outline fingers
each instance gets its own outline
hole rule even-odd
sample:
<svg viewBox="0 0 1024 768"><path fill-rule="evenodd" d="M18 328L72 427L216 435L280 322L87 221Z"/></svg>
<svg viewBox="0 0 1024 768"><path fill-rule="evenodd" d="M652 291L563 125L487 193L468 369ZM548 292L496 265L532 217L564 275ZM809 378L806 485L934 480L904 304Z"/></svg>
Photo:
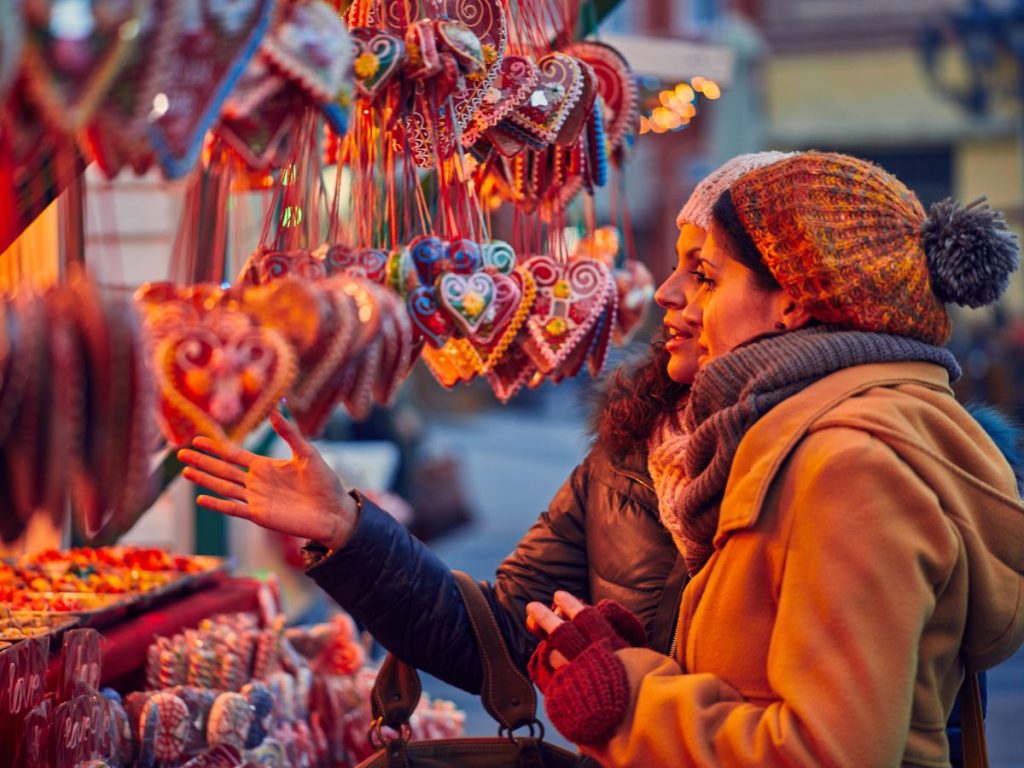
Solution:
<svg viewBox="0 0 1024 768"><path fill-rule="evenodd" d="M575 618L577 614L585 608L586 604L567 592L557 590L554 594L554 605L571 620Z"/></svg>
<svg viewBox="0 0 1024 768"><path fill-rule="evenodd" d="M192 443L196 448L248 469L258 457L257 455L225 441L214 440L204 436L200 436L193 439Z"/></svg>
<svg viewBox="0 0 1024 768"><path fill-rule="evenodd" d="M210 474L241 485L245 485L247 473L235 465L201 452L188 449L183 449L178 451L177 457L181 462L197 469L202 470Z"/></svg>
<svg viewBox="0 0 1024 768"><path fill-rule="evenodd" d="M538 602L532 602L527 605L527 612L528 620L532 619L536 626L549 635L564 621L553 613L549 608Z"/></svg>
<svg viewBox="0 0 1024 768"><path fill-rule="evenodd" d="M186 467L183 473L184 477L194 483L223 496L242 501L246 501L246 487L219 478L191 467Z"/></svg>
<svg viewBox="0 0 1024 768"><path fill-rule="evenodd" d="M251 520L252 516L248 506L239 502L205 495L199 495L196 500L197 504L202 507L231 516Z"/></svg>
<svg viewBox="0 0 1024 768"><path fill-rule="evenodd" d="M309 456L314 450L310 444L301 434L296 426L285 418L281 412L275 409L271 412L270 417L271 424L275 431L289 446L296 457L304 458Z"/></svg>

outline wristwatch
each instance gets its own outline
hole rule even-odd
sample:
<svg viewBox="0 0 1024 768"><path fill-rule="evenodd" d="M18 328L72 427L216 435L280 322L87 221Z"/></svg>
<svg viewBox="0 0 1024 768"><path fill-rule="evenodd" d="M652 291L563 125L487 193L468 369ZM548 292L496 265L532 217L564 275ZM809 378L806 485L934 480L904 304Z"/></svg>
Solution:
<svg viewBox="0 0 1024 768"><path fill-rule="evenodd" d="M334 550L317 541L309 540L300 548L304 571L307 571L318 565L329 557L334 554ZM357 515L362 514L363 498L357 490L353 489L348 493L356 501Z"/></svg>

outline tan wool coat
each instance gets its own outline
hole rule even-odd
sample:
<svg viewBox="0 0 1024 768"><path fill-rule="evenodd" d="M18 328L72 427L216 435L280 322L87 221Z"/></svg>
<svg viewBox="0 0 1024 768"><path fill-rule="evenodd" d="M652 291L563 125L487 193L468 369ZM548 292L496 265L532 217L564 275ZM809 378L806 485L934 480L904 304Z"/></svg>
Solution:
<svg viewBox="0 0 1024 768"><path fill-rule="evenodd" d="M1024 515L1011 468L986 433L953 398L945 369L926 362L860 365L829 375L774 408L750 429L739 446L722 503L713 556L688 585L682 599L675 660L646 649L619 650L632 686L632 705L625 721L609 743L583 751L609 766L945 766L949 760L944 728L967 665L979 671L1008 658L1024 641Z"/></svg>

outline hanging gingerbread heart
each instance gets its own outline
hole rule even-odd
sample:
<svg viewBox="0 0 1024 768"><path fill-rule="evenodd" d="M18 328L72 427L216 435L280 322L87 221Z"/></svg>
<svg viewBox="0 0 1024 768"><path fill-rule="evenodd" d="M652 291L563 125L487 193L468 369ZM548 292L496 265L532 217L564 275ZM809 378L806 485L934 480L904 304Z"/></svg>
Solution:
<svg viewBox="0 0 1024 768"><path fill-rule="evenodd" d="M483 99L494 83L499 74L507 43L507 19L505 5L501 0L442 0L438 32L444 46L459 59L461 69L467 73L467 87L464 93L456 94L453 100L458 132L463 133L471 123Z"/></svg>
<svg viewBox="0 0 1024 768"><path fill-rule="evenodd" d="M324 258L328 274L348 274L355 277L363 277L375 283L383 285L386 279L388 260L388 255L384 250L369 248L362 248L354 249L342 243L329 247Z"/></svg>
<svg viewBox="0 0 1024 768"><path fill-rule="evenodd" d="M174 44L174 54L167 66L176 75L167 82L163 94L155 97L150 118L149 137L167 177L176 178L186 174L199 158L205 134L217 118L224 100L244 70L266 31L274 4L273 0L181 0L182 18Z"/></svg>
<svg viewBox="0 0 1024 768"><path fill-rule="evenodd" d="M613 270L618 299L614 336L615 343L621 345L627 343L635 330L643 321L651 307L655 291L655 282L648 268L641 262L633 259L625 261L622 268Z"/></svg>
<svg viewBox="0 0 1024 768"><path fill-rule="evenodd" d="M202 324L170 333L158 346L154 363L156 379L162 400L162 424L167 440L173 445L186 445L198 434L238 441L259 424L287 391L296 374L294 352L279 334L269 329L253 327L242 330L222 326L217 332L207 317Z"/></svg>
<svg viewBox="0 0 1024 768"><path fill-rule="evenodd" d="M278 20L263 41L262 52L305 90L314 101L331 103L340 92L353 52L353 46L346 27L335 8L321 0L297 0L286 5Z"/></svg>
<svg viewBox="0 0 1024 768"><path fill-rule="evenodd" d="M411 260L422 286L432 286L437 279L451 268L446 244L438 237L431 235L419 235L410 242L409 249Z"/></svg>
<svg viewBox="0 0 1024 768"><path fill-rule="evenodd" d="M533 307L536 296L536 284L532 276L524 269L516 269L509 276L516 286L519 297L517 306L506 326L497 337L487 344L480 346L480 352L484 361L484 372L490 372L503 358L507 350L516 343Z"/></svg>
<svg viewBox="0 0 1024 768"><path fill-rule="evenodd" d="M366 99L374 100L388 84L400 68L405 54L405 47L401 38L372 28L363 27L351 30L353 50L353 77L358 93Z"/></svg>
<svg viewBox="0 0 1024 768"><path fill-rule="evenodd" d="M585 79L577 60L558 51L543 56L538 62L539 74L537 85L526 101L509 114L507 121L545 144L553 144L580 99L585 85Z"/></svg>
<svg viewBox="0 0 1024 768"><path fill-rule="evenodd" d="M486 270L503 274L511 274L515 269L517 260L515 250L506 242L498 240L493 240L483 244L481 248L482 266Z"/></svg>
<svg viewBox="0 0 1024 768"><path fill-rule="evenodd" d="M425 338L430 345L439 350L455 330L451 320L438 304L437 290L432 286L419 286L408 295L407 306L414 326Z"/></svg>
<svg viewBox="0 0 1024 768"><path fill-rule="evenodd" d="M442 277L438 289L440 301L462 334L475 345L483 346L492 342L507 326L518 308L522 298L521 289L514 279L506 275L496 275L481 272L470 275L447 274Z"/></svg>
<svg viewBox="0 0 1024 768"><path fill-rule="evenodd" d="M405 35L405 40L407 56L403 66L403 75L412 80L422 80L439 74L443 66L438 52L436 28L432 20L428 19L422 19L409 25Z"/></svg>
<svg viewBox="0 0 1024 768"><path fill-rule="evenodd" d="M8 90L18 72L24 40L24 23L22 15L22 0L0 0L0 19L4 20L0 27L0 102L4 101Z"/></svg>
<svg viewBox="0 0 1024 768"><path fill-rule="evenodd" d="M113 178L126 163L133 166L145 162L153 154L147 139L148 117L154 109L154 100L158 94L165 93L165 83L175 75L170 67L178 27L181 22L179 0L147 0L139 19L138 42L131 50L120 73L110 88L87 128L88 148L107 178Z"/></svg>
<svg viewBox="0 0 1024 768"><path fill-rule="evenodd" d="M261 285L277 279L291 276L309 280L317 280L326 276L326 268L323 261L313 256L308 250L302 249L284 251L259 248L251 255L242 269L239 281L252 285Z"/></svg>
<svg viewBox="0 0 1024 768"><path fill-rule="evenodd" d="M495 395L502 403L506 403L525 385L533 378L538 371L531 358L525 351L520 343L516 342L510 345L500 359L492 366L487 374L488 381Z"/></svg>
<svg viewBox="0 0 1024 768"><path fill-rule="evenodd" d="M482 257L480 245L472 240L461 238L449 242L446 249L445 261L448 269L455 274L467 275L477 272L482 267Z"/></svg>
<svg viewBox="0 0 1024 768"><path fill-rule="evenodd" d="M539 78L539 71L536 63L526 56L506 55L501 62L495 81L484 94L471 124L467 126L463 134L463 146L468 147L474 144L484 132L496 125L524 101L533 91Z"/></svg>
<svg viewBox="0 0 1024 768"><path fill-rule="evenodd" d="M608 144L608 153L614 157L625 146L628 136L633 132L638 121L638 90L636 81L624 57L610 45L596 41L580 41L567 46L565 52L589 64L593 69L598 81L598 91L603 101L604 115L604 127Z"/></svg>
<svg viewBox="0 0 1024 768"><path fill-rule="evenodd" d="M575 104L569 109L564 122L559 130L555 139L555 145L565 148L574 147L582 135L587 119L592 112L597 95L598 80L593 70L587 63L575 59L582 79L582 86L579 97Z"/></svg>
<svg viewBox="0 0 1024 768"><path fill-rule="evenodd" d="M286 164L292 155L293 139L299 126L307 98L292 84L286 83L259 106L243 116L223 116L214 130L238 156L249 171L263 171L279 168Z"/></svg>
<svg viewBox="0 0 1024 768"><path fill-rule="evenodd" d="M267 58L258 55L251 58L223 104L222 116L233 118L243 118L248 116L287 85L287 79L275 69Z"/></svg>
<svg viewBox="0 0 1024 768"><path fill-rule="evenodd" d="M608 268L596 261L580 259L567 264L561 264L546 256L536 256L527 261L524 267L529 270L537 283L537 297L527 325L528 337L523 346L541 372L546 373L556 369L579 344L590 331L605 308L608 292L613 289Z"/></svg>
<svg viewBox="0 0 1024 768"><path fill-rule="evenodd" d="M53 127L65 133L74 134L86 125L118 76L132 50L139 43L139 30L145 0L92 0L85 2L70 0L35 0L24 5L25 37L24 63L30 94L45 118Z"/></svg>

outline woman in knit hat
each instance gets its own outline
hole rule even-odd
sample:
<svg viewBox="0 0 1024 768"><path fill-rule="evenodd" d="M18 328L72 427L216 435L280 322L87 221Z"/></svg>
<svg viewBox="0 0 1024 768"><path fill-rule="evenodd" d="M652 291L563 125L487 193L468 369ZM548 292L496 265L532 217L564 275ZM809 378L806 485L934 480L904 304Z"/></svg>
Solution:
<svg viewBox="0 0 1024 768"><path fill-rule="evenodd" d="M1024 641L1024 514L1013 470L980 425L954 400L950 386L960 369L943 345L951 330L945 302L977 307L997 300L1018 263L1018 244L1001 217L982 205L935 204L927 216L914 195L895 178L869 163L839 154L807 153L750 172L720 196L700 259L699 336L704 364L692 387L681 427L690 434L680 465L688 481L676 496L682 552L691 577L682 599L676 649L671 658L640 646L600 613L561 592L555 602L568 622L536 603L527 610L548 636L535 655L552 723L602 764L630 766L897 765L942 766L951 759L943 727L965 675L991 667L1012 655Z"/></svg>
<svg viewBox="0 0 1024 768"><path fill-rule="evenodd" d="M694 272L714 202L743 173L783 158L778 152L736 157L699 184L679 216L678 267L659 291L673 339L655 343L653 353L632 370L614 377L598 413L595 444L499 570L494 584L485 585L512 656L525 668L538 639L525 629L525 605L533 599L549 603L556 589L570 590L593 602L613 597L639 616L649 645L670 652L678 603L688 573L669 532L679 530L674 507L662 508L663 525L655 492L677 487L679 477L671 463L684 441L675 430L657 430L658 424L676 424L698 364L696 325L689 328L680 315L699 288ZM198 497L204 507L254 521L273 530L311 539L309 576L390 650L409 663L465 690L479 691L483 677L475 639L450 570L389 515L358 494L358 506L316 450L277 412L271 424L295 452L289 461L260 457L229 444L201 438L195 444L214 456L191 450L180 451L185 477L227 498Z"/></svg>

